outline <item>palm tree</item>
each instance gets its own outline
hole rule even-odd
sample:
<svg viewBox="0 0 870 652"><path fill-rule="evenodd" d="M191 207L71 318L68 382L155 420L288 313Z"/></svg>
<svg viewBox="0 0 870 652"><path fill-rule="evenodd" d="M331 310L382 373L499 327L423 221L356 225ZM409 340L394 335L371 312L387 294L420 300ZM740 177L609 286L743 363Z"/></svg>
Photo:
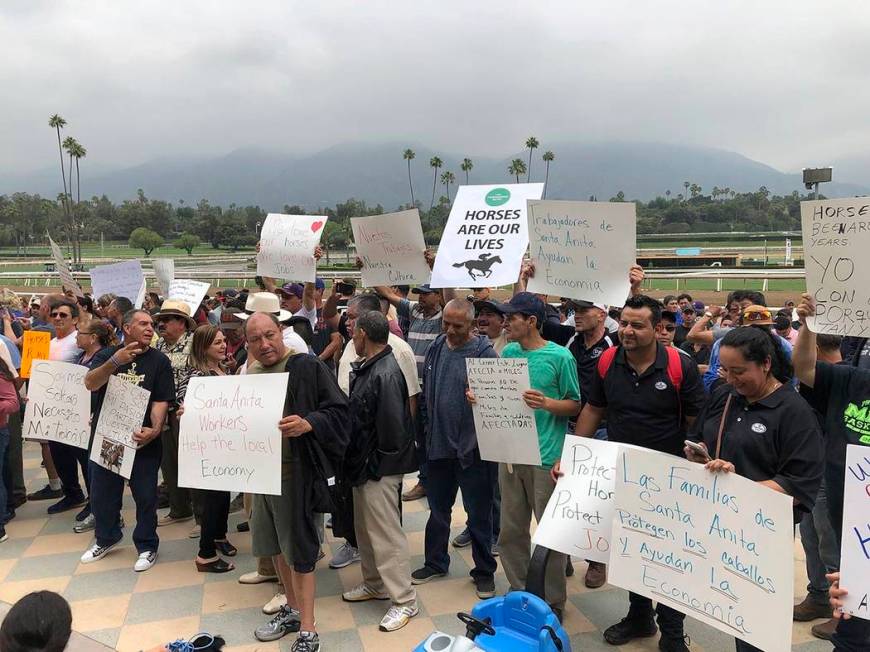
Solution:
<svg viewBox="0 0 870 652"><path fill-rule="evenodd" d="M415 207L415 200L412 181L411 176L411 167L410 169L411 162L415 157L415 152L411 149L406 149L403 154L403 159L407 161L408 173L409 184L411 197L411 205Z"/></svg>
<svg viewBox="0 0 870 652"><path fill-rule="evenodd" d="M543 154L542 159L546 165L545 179L544 190L542 197L546 199L546 194L550 164L555 158L553 151L548 151Z"/></svg>
<svg viewBox="0 0 870 652"><path fill-rule="evenodd" d="M684 198L688 193L688 190L691 184L689 181L685 181L684 180L683 185L685 189L685 193L683 195Z"/></svg>
<svg viewBox="0 0 870 652"><path fill-rule="evenodd" d="M67 121L57 114L53 114L49 120L49 126L56 129L58 144L61 170L62 174L64 193L64 198L63 205L64 211L68 213L66 200L67 194L67 188L66 179L63 161L63 152L60 134L61 129L66 126Z"/></svg>
<svg viewBox="0 0 870 652"><path fill-rule="evenodd" d="M69 212L68 217L70 233L72 244L72 261L77 263L76 230L74 207L72 197L73 174L72 173L74 157L74 152L80 145L73 137L69 136L63 140L63 148L69 156L69 181L68 204Z"/></svg>
<svg viewBox="0 0 870 652"><path fill-rule="evenodd" d="M464 158L460 166L461 170L465 172L466 180L466 185L469 185L469 173L473 166L473 161L469 158Z"/></svg>
<svg viewBox="0 0 870 652"><path fill-rule="evenodd" d="M539 147L539 142L533 135L526 140L525 145L529 150L528 171L527 182L530 182L532 157L533 150Z"/></svg>
<svg viewBox="0 0 870 652"><path fill-rule="evenodd" d="M430 203L430 211L434 205L435 193L436 186L438 179L438 169L442 167L443 163L439 157L435 156L430 159L430 165L433 169L433 182L432 197Z"/></svg>
<svg viewBox="0 0 870 652"><path fill-rule="evenodd" d="M519 178L520 174L526 173L526 166L525 162L521 159L517 158L518 159L513 159L508 169L509 174L515 176L517 183L520 183Z"/></svg>
<svg viewBox="0 0 870 652"><path fill-rule="evenodd" d="M450 193L449 188L450 184L455 182L455 175L450 171L445 171L441 176L441 183L445 185L447 201L448 204L450 201Z"/></svg>
<svg viewBox="0 0 870 652"><path fill-rule="evenodd" d="M665 193L666 197L668 197L669 198L671 194L671 190L669 188Z"/></svg>
<svg viewBox="0 0 870 652"><path fill-rule="evenodd" d="M81 158L85 158L87 154L87 150L77 142L76 143L72 153L75 158L76 172L76 205L80 204L80 174L79 163ZM78 251L78 263L82 263L81 240L81 235L78 222L76 222L76 243ZM69 182L73 182L71 178Z"/></svg>

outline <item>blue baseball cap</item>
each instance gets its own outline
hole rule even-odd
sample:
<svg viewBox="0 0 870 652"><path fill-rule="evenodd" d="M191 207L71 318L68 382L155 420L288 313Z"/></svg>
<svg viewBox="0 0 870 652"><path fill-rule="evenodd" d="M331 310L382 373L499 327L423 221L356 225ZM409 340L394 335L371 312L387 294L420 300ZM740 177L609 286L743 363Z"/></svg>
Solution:
<svg viewBox="0 0 870 652"><path fill-rule="evenodd" d="M520 292L515 295L507 302L501 304L502 313L509 314L520 313L529 316L535 316L539 324L543 323L546 309L544 302L535 294L528 292Z"/></svg>
<svg viewBox="0 0 870 652"><path fill-rule="evenodd" d="M315 289L318 290L324 290L325 288L325 284L324 280L320 277L316 277L315 282Z"/></svg>

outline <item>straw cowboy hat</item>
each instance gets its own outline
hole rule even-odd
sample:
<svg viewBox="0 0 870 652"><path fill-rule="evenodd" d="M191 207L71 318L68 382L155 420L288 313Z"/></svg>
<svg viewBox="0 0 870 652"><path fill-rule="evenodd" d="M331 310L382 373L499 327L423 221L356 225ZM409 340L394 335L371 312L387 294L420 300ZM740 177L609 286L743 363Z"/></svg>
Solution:
<svg viewBox="0 0 870 652"><path fill-rule="evenodd" d="M185 319L190 330L196 329L197 323L191 317L189 305L183 301L171 300L165 300L162 304L159 312L154 315L155 322L162 318L167 317L181 317Z"/></svg>
<svg viewBox="0 0 870 652"><path fill-rule="evenodd" d="M277 295L269 292L257 292L249 295L245 306L245 312L237 314L236 317L243 320L247 319L256 312L263 312L275 315L279 322L285 322L293 316L288 310L281 309L279 299Z"/></svg>

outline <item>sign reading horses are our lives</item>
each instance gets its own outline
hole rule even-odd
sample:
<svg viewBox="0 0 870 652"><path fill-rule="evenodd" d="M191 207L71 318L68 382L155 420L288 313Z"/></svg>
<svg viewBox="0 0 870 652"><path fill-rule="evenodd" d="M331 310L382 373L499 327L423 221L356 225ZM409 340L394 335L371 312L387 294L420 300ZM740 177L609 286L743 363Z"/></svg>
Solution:
<svg viewBox="0 0 870 652"><path fill-rule="evenodd" d="M316 274L315 250L318 245L328 218L324 216L292 215L269 213L263 225L260 234L260 247L257 258L257 275L292 281L305 282L314 282Z"/></svg>
<svg viewBox="0 0 870 652"><path fill-rule="evenodd" d="M460 186L454 201L439 245L430 285L439 288L509 285L516 282L528 243L527 200L539 200L543 191L543 183Z"/></svg>
<svg viewBox="0 0 870 652"><path fill-rule="evenodd" d="M535 275L529 279L527 289L532 292L612 305L622 305L630 290L629 269L636 259L636 208L633 202L544 201L529 201L528 220L530 258L535 267Z"/></svg>

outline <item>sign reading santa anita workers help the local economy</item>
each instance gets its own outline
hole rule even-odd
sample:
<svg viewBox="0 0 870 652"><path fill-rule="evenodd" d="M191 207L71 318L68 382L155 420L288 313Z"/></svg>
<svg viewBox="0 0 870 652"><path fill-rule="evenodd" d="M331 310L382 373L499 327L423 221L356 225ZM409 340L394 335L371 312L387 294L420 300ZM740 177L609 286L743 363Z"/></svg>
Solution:
<svg viewBox="0 0 870 652"><path fill-rule="evenodd" d="M543 191L543 183L524 184L463 186L459 188L440 242L430 285L440 288L449 287L500 286L514 283L517 279L524 254L528 245L527 200L540 198Z"/></svg>
<svg viewBox="0 0 870 652"><path fill-rule="evenodd" d="M257 258L257 275L281 279L287 281L314 282L316 273L315 249L319 243L327 220L327 216L268 214L260 234L260 248Z"/></svg>

